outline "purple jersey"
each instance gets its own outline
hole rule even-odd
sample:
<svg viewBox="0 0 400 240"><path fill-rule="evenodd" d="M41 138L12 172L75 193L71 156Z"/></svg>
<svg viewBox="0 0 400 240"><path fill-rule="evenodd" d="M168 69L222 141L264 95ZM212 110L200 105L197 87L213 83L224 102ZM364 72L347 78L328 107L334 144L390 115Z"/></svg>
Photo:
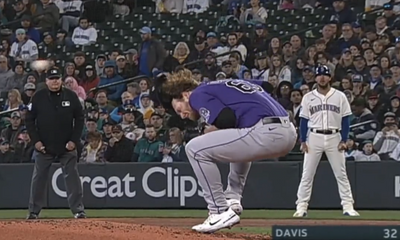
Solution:
<svg viewBox="0 0 400 240"><path fill-rule="evenodd" d="M237 118L237 128L247 128L253 126L264 117L287 117L288 115L286 110L261 87L262 81L230 80L220 80L203 83L196 88L190 95L189 102L193 110L197 111L204 120L209 124L213 124L222 109L228 107L234 111Z"/></svg>

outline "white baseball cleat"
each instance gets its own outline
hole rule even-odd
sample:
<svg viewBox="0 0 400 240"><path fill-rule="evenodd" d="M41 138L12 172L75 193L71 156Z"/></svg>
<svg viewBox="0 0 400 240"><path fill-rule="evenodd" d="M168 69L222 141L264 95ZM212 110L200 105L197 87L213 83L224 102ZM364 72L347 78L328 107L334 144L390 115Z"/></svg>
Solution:
<svg viewBox="0 0 400 240"><path fill-rule="evenodd" d="M243 208L241 204L240 200L232 199L227 199L228 206L230 206L230 207L237 215L241 215L242 211L243 213Z"/></svg>
<svg viewBox="0 0 400 240"><path fill-rule="evenodd" d="M307 216L307 210L299 209L301 210L296 210L296 211L293 216L293 217L298 218L302 218Z"/></svg>
<svg viewBox="0 0 400 240"><path fill-rule="evenodd" d="M240 218L230 207L228 210L220 214L210 214L208 218L201 224L196 225L192 227L192 230L202 233L212 233L225 228L230 228L235 225L239 223L240 223Z"/></svg>
<svg viewBox="0 0 400 240"><path fill-rule="evenodd" d="M357 217L361 215L356 211L354 209L350 209L348 210L343 210L343 215L353 217Z"/></svg>

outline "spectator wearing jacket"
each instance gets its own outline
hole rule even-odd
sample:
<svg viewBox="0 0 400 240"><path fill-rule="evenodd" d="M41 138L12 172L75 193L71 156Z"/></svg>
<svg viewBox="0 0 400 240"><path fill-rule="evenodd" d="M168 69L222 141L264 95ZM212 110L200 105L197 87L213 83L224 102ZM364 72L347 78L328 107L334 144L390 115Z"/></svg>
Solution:
<svg viewBox="0 0 400 240"><path fill-rule="evenodd" d="M397 159L391 155L398 145L400 140L400 131L397 124L396 117L394 113L389 112L384 115L384 126L381 131L377 132L377 133L373 141L373 145L375 150L379 155L380 159L387 160L389 159L389 157Z"/></svg>
<svg viewBox="0 0 400 240"><path fill-rule="evenodd" d="M372 141L368 140L367 140L362 143L362 151L355 155L355 161L361 162L362 161L364 162L369 161L367 162L376 161L381 161L381 160L378 154L374 153L374 151Z"/></svg>
<svg viewBox="0 0 400 240"><path fill-rule="evenodd" d="M38 44L41 42L41 38L40 33L33 25L31 16L27 15L23 15L21 18L21 27L26 30L26 35L30 37L28 38L33 41L37 44ZM15 34L14 34L12 39L16 40Z"/></svg>
<svg viewBox="0 0 400 240"><path fill-rule="evenodd" d="M100 78L98 77L94 67L91 65L87 65L85 69L85 75L82 80L79 84L84 90L86 93L90 90L98 86L99 82L100 82ZM94 96L94 92L90 92L88 95L88 97L93 98Z"/></svg>
<svg viewBox="0 0 400 240"><path fill-rule="evenodd" d="M38 4L38 6L36 12L37 13L33 19L34 25L37 27L39 27L41 32L44 33L42 32L52 31L53 29L59 21L60 13L58 7L50 0L41 0L41 4Z"/></svg>
<svg viewBox="0 0 400 240"><path fill-rule="evenodd" d="M130 140L125 137L121 125L114 125L112 128L112 137L109 141L109 146L106 151L105 153L105 157L106 161L111 162L130 162L132 157L132 150L134 147L134 143Z"/></svg>
<svg viewBox="0 0 400 240"><path fill-rule="evenodd" d="M85 17L81 17L79 20L79 26L74 29L72 36L72 40L74 44L79 45L90 45L96 43L98 37L97 32L95 28L89 25L89 20Z"/></svg>
<svg viewBox="0 0 400 240"><path fill-rule="evenodd" d="M105 155L106 149L107 151L108 144L102 140L102 136L100 132L89 132L87 135L87 142L83 147L81 155L79 162L84 163L104 163L106 162Z"/></svg>
<svg viewBox="0 0 400 240"><path fill-rule="evenodd" d="M158 70L162 70L163 65L166 57L166 52L161 42L153 38L152 37L152 30L148 27L143 27L140 31L142 42L139 47L139 73L150 77L153 75L152 73Z"/></svg>
<svg viewBox="0 0 400 240"><path fill-rule="evenodd" d="M10 142L4 139L0 139L0 163L15 163L15 153L10 146Z"/></svg>
<svg viewBox="0 0 400 240"><path fill-rule="evenodd" d="M183 143L183 135L181 131L177 128L172 128L168 131L169 137L169 141L164 145L163 152L163 157L162 162L188 162L188 161Z"/></svg>
<svg viewBox="0 0 400 240"><path fill-rule="evenodd" d="M84 87L79 86L75 78L71 77L67 77L65 80L65 86L76 93L80 100L82 101L86 99L86 94L84 89L82 88Z"/></svg>
<svg viewBox="0 0 400 240"><path fill-rule="evenodd" d="M141 138L137 143L134 149L134 152L132 158L132 162L161 162L163 156L162 151L164 146L163 142L157 140L157 134L156 130L154 126L150 124L146 126L145 131L145 138Z"/></svg>
<svg viewBox="0 0 400 240"><path fill-rule="evenodd" d="M376 120L373 115L371 111L367 108L367 104L364 98L356 98L351 104L355 118L351 121L351 125L368 121L374 120ZM353 132L355 139L356 142L361 143L367 140L373 140L377 131L378 127L377 123L374 121L374 122L367 124L354 128L353 127Z"/></svg>
<svg viewBox="0 0 400 240"><path fill-rule="evenodd" d="M17 162L23 163L27 163L32 162L32 159L34 150L34 146L25 127L20 131L22 132L18 135L17 142L14 147L15 151L15 158Z"/></svg>
<svg viewBox="0 0 400 240"><path fill-rule="evenodd" d="M117 73L117 67L115 61L110 60L105 62L104 69L104 73L105 75L100 77L100 81L98 85L100 87L103 85L121 81L124 79ZM125 90L127 85L123 84L118 85L106 88L107 92L108 99L113 102L116 103L122 102L120 97Z"/></svg>
<svg viewBox="0 0 400 240"><path fill-rule="evenodd" d="M22 130L26 128L24 126L22 123L21 115L19 111L16 111L11 114L10 121L11 124L6 128L1 131L1 138L2 138L8 141L11 146L13 146L17 143L18 137Z"/></svg>

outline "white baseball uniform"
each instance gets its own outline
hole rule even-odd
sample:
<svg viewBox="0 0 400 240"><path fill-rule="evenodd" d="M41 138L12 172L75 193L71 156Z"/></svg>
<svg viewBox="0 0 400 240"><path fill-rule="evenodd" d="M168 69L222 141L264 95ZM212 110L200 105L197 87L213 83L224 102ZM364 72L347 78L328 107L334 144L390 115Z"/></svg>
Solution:
<svg viewBox="0 0 400 240"><path fill-rule="evenodd" d="M320 94L316 89L304 95L301 105L300 117L308 119L308 127L309 131L307 139L308 153L305 153L304 159L302 176L297 195L298 199L296 202L297 208L307 209L311 195L314 176L322 155L325 152L337 181L342 205L344 207L353 208L354 201L352 196L351 187L347 176L344 152L338 151L338 146L341 140L341 136L340 131L342 123L342 118L352 114L350 105L344 93L333 88L331 88L329 92L325 95Z"/></svg>

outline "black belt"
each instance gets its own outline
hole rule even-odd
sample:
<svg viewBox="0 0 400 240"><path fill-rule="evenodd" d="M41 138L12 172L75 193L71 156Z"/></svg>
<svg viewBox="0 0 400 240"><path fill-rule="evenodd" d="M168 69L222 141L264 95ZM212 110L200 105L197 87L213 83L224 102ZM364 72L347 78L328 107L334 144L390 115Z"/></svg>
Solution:
<svg viewBox="0 0 400 240"><path fill-rule="evenodd" d="M282 120L279 118L272 118L266 117L262 119L262 121L263 125L275 123L280 124L282 123Z"/></svg>
<svg viewBox="0 0 400 240"><path fill-rule="evenodd" d="M325 130L311 129L312 132L319 134L323 134L327 135L334 134L339 132L339 130Z"/></svg>

